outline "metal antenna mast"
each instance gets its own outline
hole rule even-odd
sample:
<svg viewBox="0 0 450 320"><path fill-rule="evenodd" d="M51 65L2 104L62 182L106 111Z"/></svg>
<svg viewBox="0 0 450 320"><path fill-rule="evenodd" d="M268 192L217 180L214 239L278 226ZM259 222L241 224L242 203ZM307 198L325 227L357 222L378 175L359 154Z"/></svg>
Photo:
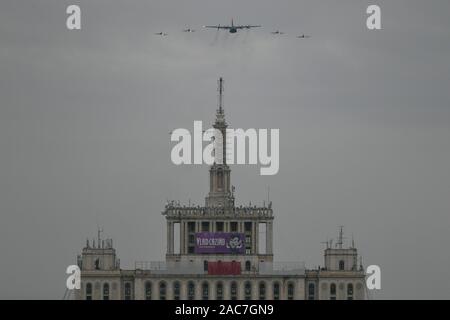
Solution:
<svg viewBox="0 0 450 320"><path fill-rule="evenodd" d="M344 240L343 233L343 226L338 227L340 228L338 240L336 244L340 250L341 248L342 250L343 242L343 238Z"/></svg>
<svg viewBox="0 0 450 320"><path fill-rule="evenodd" d="M219 114L223 114L223 79L221 76L218 81L219 100L218 102L219 106L218 112Z"/></svg>

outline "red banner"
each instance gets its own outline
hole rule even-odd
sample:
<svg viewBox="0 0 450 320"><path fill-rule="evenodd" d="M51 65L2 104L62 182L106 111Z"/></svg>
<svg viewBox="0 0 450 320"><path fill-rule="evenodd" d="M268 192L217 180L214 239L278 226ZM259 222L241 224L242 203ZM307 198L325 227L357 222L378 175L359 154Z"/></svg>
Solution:
<svg viewBox="0 0 450 320"><path fill-rule="evenodd" d="M241 266L240 262L235 261L227 262L229 261L221 262L223 261L219 261L217 262L208 262L208 274L211 275L237 275L241 274Z"/></svg>

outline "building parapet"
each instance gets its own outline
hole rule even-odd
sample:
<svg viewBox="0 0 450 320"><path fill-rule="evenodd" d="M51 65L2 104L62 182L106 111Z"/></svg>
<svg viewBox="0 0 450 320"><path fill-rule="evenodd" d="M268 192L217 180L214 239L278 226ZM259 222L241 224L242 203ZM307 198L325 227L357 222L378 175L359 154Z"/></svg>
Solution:
<svg viewBox="0 0 450 320"><path fill-rule="evenodd" d="M343 271L335 270L331 271L331 270L322 269L318 270L314 270L306 270L305 274L309 277L331 278L342 277L342 278L349 277L365 277L366 275L364 270L353 270Z"/></svg>
<svg viewBox="0 0 450 320"><path fill-rule="evenodd" d="M162 214L169 218L202 218L214 216L240 218L264 218L273 219L273 211L271 206L264 206L260 207L254 206L243 206L227 208L219 207L201 207L175 206L171 204L167 204Z"/></svg>
<svg viewBox="0 0 450 320"><path fill-rule="evenodd" d="M135 270L152 274L205 274L208 272L204 268L203 263L197 263L193 262L191 263L181 262L169 263L165 261L135 261ZM281 261L273 262L265 262L259 262L257 271L242 271L242 274L271 275L305 275L305 262L279 262Z"/></svg>
<svg viewBox="0 0 450 320"><path fill-rule="evenodd" d="M277 261L275 262L259 262L259 274L263 275L267 274L268 275L305 275L305 263L303 262L291 261L287 262Z"/></svg>

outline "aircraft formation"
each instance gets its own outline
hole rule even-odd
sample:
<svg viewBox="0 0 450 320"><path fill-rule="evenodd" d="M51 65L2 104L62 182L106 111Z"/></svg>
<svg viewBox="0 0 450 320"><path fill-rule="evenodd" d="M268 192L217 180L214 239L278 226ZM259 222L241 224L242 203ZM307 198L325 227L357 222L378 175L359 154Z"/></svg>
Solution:
<svg viewBox="0 0 450 320"><path fill-rule="evenodd" d="M233 19L232 19L230 25L206 25L202 27L207 28L219 30L225 30L232 34L236 33L240 30L246 29L248 30L254 28L258 28L262 26L260 25L235 25ZM269 32L274 35L283 35L286 33L280 30L277 30ZM182 31L186 33L191 33L196 32L196 30L189 27L182 30ZM300 34L302 35L297 35L296 38L301 39L306 39L311 37L310 35ZM155 33L155 35L163 36L167 36L169 34L162 31L160 32Z"/></svg>

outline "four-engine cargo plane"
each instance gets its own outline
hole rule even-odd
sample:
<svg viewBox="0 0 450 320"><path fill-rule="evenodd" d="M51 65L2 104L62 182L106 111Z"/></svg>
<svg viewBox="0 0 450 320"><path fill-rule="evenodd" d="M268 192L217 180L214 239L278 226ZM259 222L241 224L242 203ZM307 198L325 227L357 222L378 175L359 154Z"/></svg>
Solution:
<svg viewBox="0 0 450 320"><path fill-rule="evenodd" d="M231 25L225 26L218 25L214 26L204 26L204 28L214 28L218 30L220 29L224 29L229 31L231 33L236 33L238 30L243 29L247 29L261 27L260 25L234 25L234 22L232 18L231 23Z"/></svg>

